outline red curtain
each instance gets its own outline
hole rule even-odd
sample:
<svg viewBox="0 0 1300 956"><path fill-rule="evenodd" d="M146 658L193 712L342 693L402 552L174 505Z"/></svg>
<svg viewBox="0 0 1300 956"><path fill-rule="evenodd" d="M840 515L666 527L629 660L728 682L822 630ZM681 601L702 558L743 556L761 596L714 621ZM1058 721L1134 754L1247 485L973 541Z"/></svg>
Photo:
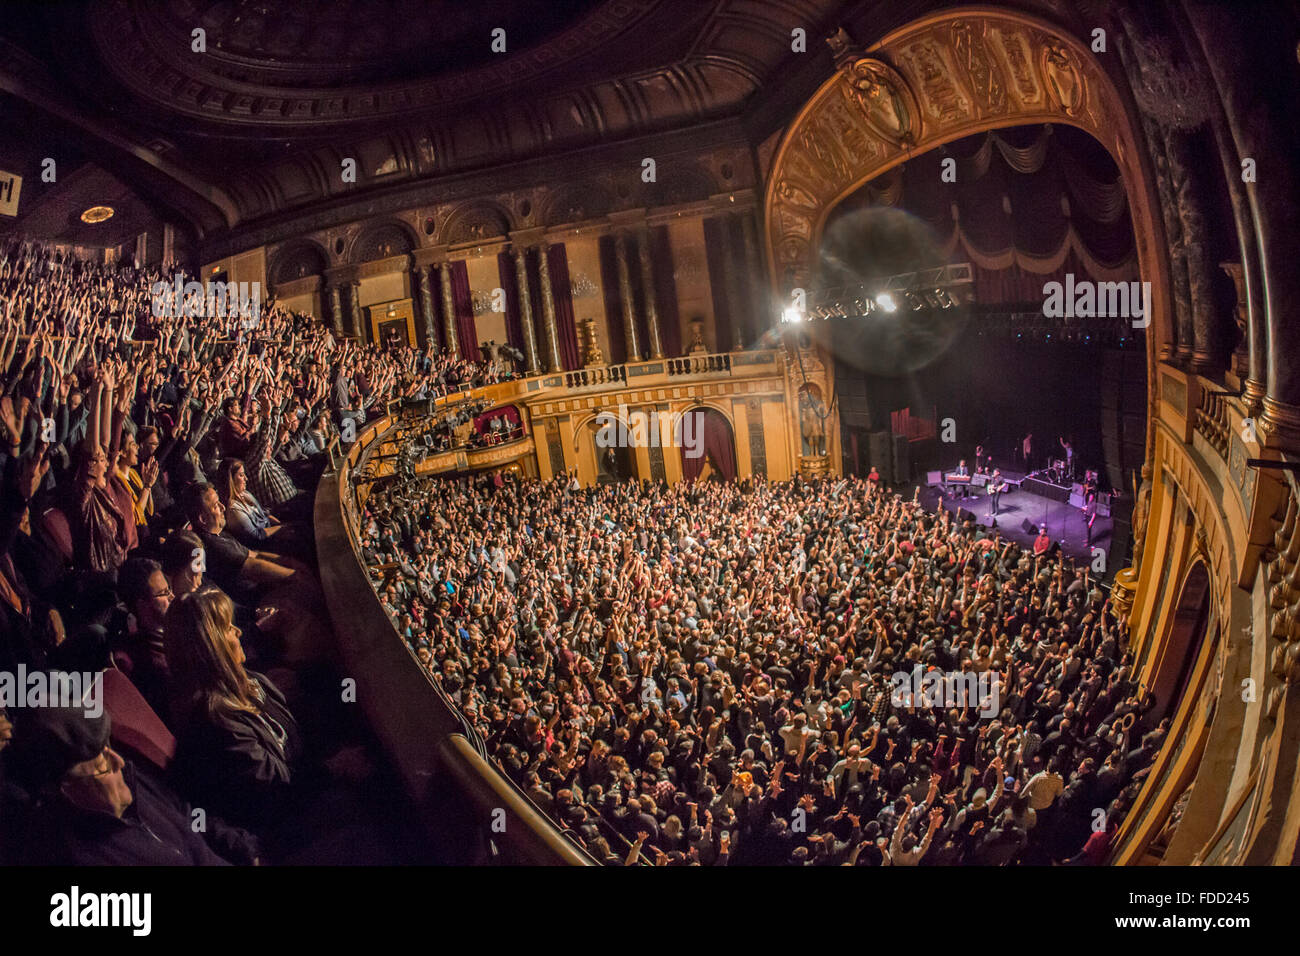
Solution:
<svg viewBox="0 0 1300 956"><path fill-rule="evenodd" d="M466 263L462 259L451 263L450 269L453 303L456 322L457 336L462 357L470 361L479 362L482 358L478 343Z"/></svg>
<svg viewBox="0 0 1300 956"><path fill-rule="evenodd" d="M481 435L490 431L490 426L493 419L498 418L504 419L507 429L513 429L520 426L522 419L516 406L506 406L501 408L494 409L476 417L473 424L475 432Z"/></svg>
<svg viewBox="0 0 1300 956"><path fill-rule="evenodd" d="M582 367L578 347L569 273L565 245L558 243L549 247L547 267L550 271L551 288L555 312L558 347L562 365L565 370L574 370Z"/></svg>
<svg viewBox="0 0 1300 956"><path fill-rule="evenodd" d="M723 415L715 410L697 408L685 413L696 418L691 424L698 439L702 437L703 454L696 457L688 457L686 446L681 449L683 476L686 480L693 480L699 477L706 460L711 460L714 469L723 479L732 480L737 476L734 444L730 426ZM683 423L683 432L687 426Z"/></svg>
<svg viewBox="0 0 1300 956"><path fill-rule="evenodd" d="M524 352L524 343L515 262L513 256L508 252L503 251L498 254L498 264L499 280L505 292L506 308L506 328L507 342L511 347Z"/></svg>

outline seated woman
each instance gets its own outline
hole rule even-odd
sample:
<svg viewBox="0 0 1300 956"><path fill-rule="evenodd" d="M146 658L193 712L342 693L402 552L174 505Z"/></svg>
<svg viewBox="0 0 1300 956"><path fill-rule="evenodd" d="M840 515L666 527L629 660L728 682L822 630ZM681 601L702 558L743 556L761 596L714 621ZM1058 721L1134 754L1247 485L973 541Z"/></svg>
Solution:
<svg viewBox="0 0 1300 956"><path fill-rule="evenodd" d="M285 524L266 512L248 487L247 472L243 461L237 458L226 458L221 464L215 481L219 497L226 509L227 528L236 540L248 547L292 556L310 563L314 560L307 539L293 526Z"/></svg>
<svg viewBox="0 0 1300 956"><path fill-rule="evenodd" d="M178 725L178 749L173 767L180 787L196 801L226 819L257 828L276 823L288 809L294 774L302 749L298 726L280 690L265 675L245 670L240 630L233 624L233 604L219 588L207 584L175 600L165 617L164 642L173 693L172 713Z"/></svg>

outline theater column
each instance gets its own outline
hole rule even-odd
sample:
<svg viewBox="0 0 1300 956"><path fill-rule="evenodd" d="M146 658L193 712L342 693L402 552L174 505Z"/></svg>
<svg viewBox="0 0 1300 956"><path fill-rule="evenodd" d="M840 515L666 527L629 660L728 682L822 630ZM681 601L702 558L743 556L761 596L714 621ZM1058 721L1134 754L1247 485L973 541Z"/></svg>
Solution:
<svg viewBox="0 0 1300 956"><path fill-rule="evenodd" d="M642 226L638 239L641 274L641 282L647 317L650 357L657 359L663 358L663 350L655 297L655 290L651 252L651 239L648 224Z"/></svg>
<svg viewBox="0 0 1300 956"><path fill-rule="evenodd" d="M434 314L430 280L428 268L418 264L416 268L421 310L423 319L425 343L436 350L438 338L436 332L436 320Z"/></svg>
<svg viewBox="0 0 1300 956"><path fill-rule="evenodd" d="M444 328L444 344L450 356L457 359L461 356L456 328L456 320L454 310L454 303L451 286L451 263L445 260L439 264L442 297Z"/></svg>
<svg viewBox="0 0 1300 956"><path fill-rule="evenodd" d="M538 247L538 256L544 324L544 349L548 372L557 372L563 370L559 354L555 312L551 281L550 277L548 247L544 243Z"/></svg>
<svg viewBox="0 0 1300 956"><path fill-rule="evenodd" d="M744 259L743 248L736 239L739 224L734 216L726 216L719 219L724 237L724 256L727 263L726 280L728 302L731 314L731 321L733 337L732 350L739 351L745 347L745 329L750 320L748 303L745 296Z"/></svg>
<svg viewBox="0 0 1300 956"><path fill-rule="evenodd" d="M515 270L519 310L524 342L525 360L529 374L540 374L540 369L538 351L531 298L527 273L526 249L517 246L514 251Z"/></svg>
<svg viewBox="0 0 1300 956"><path fill-rule="evenodd" d="M350 308L352 331L353 336L364 343L367 339L364 331L363 318L360 303L360 281L355 279L350 282Z"/></svg>
<svg viewBox="0 0 1300 956"><path fill-rule="evenodd" d="M339 286L333 283L328 290L329 309L332 332L336 340L344 338L344 323Z"/></svg>
<svg viewBox="0 0 1300 956"><path fill-rule="evenodd" d="M622 302L624 330L626 349L626 362L638 361L642 358L637 337L634 303L628 262L627 237L625 233L618 233L615 238L616 257L620 294Z"/></svg>
<svg viewBox="0 0 1300 956"><path fill-rule="evenodd" d="M1263 351L1267 378L1261 427L1269 443L1285 448L1300 448L1300 364L1294 360L1300 352L1300 324L1292 318L1300 293L1300 271L1295 264L1295 236L1300 233L1300 179L1292 159L1300 150L1291 97L1268 71L1281 56L1294 53L1296 14L1290 4L1268 3L1251 12L1257 16L1241 17L1238 11L1209 4L1187 4L1186 12L1203 50L1221 99L1239 164L1252 159L1255 175L1243 183L1262 275L1261 290L1266 336L1251 328L1252 359Z"/></svg>

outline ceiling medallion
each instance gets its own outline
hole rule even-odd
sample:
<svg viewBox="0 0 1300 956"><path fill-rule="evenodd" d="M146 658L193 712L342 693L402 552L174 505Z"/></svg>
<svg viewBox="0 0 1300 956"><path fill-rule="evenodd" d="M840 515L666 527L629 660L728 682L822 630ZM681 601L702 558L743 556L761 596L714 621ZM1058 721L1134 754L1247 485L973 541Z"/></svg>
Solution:
<svg viewBox="0 0 1300 956"><path fill-rule="evenodd" d="M90 224L96 224L108 220L115 214L115 210L111 207L102 205L87 208L80 216L81 221Z"/></svg>

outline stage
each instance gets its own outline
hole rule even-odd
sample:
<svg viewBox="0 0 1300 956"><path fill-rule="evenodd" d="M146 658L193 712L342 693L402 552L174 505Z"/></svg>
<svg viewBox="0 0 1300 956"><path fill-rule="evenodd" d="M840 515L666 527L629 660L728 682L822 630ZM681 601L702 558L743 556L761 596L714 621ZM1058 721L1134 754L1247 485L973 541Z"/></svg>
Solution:
<svg viewBox="0 0 1300 956"><path fill-rule="evenodd" d="M1040 525L1045 525L1053 542L1061 542L1066 554L1080 563L1092 561L1092 547L1109 550L1113 525L1111 517L1099 515L1094 522L1091 546L1087 544L1086 520L1080 507L1069 503L1070 487L1056 485L1005 470L1004 475L1010 487L1000 497L999 513L995 518L990 514L991 500L983 487L967 487L965 499L960 488L946 489L941 485L925 485L921 486L920 501L927 511L934 512L941 506L950 511L966 511L984 529L996 528L1003 536L1031 549ZM1026 520L1032 523L1031 530L1025 531L1023 524Z"/></svg>

